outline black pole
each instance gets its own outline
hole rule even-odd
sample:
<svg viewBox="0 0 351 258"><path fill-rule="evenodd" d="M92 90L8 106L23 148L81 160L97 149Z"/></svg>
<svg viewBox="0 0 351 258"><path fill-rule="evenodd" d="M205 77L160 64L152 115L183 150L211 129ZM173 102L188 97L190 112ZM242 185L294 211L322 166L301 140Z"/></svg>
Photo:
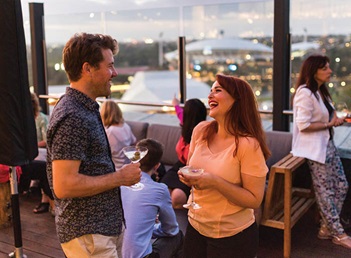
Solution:
<svg viewBox="0 0 351 258"><path fill-rule="evenodd" d="M21 258L25 258L27 256L23 254L22 244L22 240L21 223L20 216L19 197L18 193L17 180L16 167L10 167L9 170L10 175L11 197L12 216L13 222L14 237L15 243L15 250L14 252L9 254L9 257Z"/></svg>
<svg viewBox="0 0 351 258"><path fill-rule="evenodd" d="M289 131L289 118L287 115L283 115L283 111L289 109L289 99L290 77L290 43L289 22L290 0L274 0L274 31L273 74L273 130Z"/></svg>
<svg viewBox="0 0 351 258"><path fill-rule="evenodd" d="M180 36L178 42L178 50L179 56L178 63L180 88L180 103L185 103L186 99L186 62L185 43L185 38L184 36Z"/></svg>
<svg viewBox="0 0 351 258"><path fill-rule="evenodd" d="M43 3L29 3L30 18L31 36L32 65L33 81L34 88L37 95L48 95L47 78L47 67L46 46L44 28L44 10ZM39 99L40 105L44 113L48 115L48 105L46 99Z"/></svg>
<svg viewBox="0 0 351 258"><path fill-rule="evenodd" d="M2 0L0 7L0 29L2 37L0 41L0 80L0 122L1 127L0 134L0 163L9 166L10 181L11 189L11 201L13 225L15 245L15 251L8 256L19 258L23 258L21 226L17 183L16 166L27 164L38 155L38 151L34 117L31 102L28 79L28 71L26 49L21 4L20 0Z"/></svg>

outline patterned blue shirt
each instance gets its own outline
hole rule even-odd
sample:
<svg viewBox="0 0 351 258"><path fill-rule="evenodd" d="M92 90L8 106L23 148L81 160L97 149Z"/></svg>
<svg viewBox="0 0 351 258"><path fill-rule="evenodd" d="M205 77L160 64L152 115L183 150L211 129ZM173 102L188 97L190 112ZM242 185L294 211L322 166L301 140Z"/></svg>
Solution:
<svg viewBox="0 0 351 258"><path fill-rule="evenodd" d="M66 94L62 96L55 107L51 116L47 134L47 172L50 186L55 197L56 211L56 227L58 236L61 243L67 242L73 239L86 234L100 234L108 236L116 236L120 234L123 221L123 213L119 187L93 196L77 198L58 199L55 195L52 182L52 160L81 160L79 173L90 176L96 176L110 173L115 171L111 156L110 148L100 116L98 103L79 91L72 88L66 88Z"/></svg>

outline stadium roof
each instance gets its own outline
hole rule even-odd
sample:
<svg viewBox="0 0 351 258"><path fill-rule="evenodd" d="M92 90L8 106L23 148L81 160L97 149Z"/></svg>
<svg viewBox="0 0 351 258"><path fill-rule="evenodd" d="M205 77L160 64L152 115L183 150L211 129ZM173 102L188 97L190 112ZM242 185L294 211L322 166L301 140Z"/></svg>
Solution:
<svg viewBox="0 0 351 258"><path fill-rule="evenodd" d="M293 58L298 57L304 57L307 53L316 52L320 49L320 44L319 44L315 42L310 42L305 41L301 42L295 43L291 45L291 55Z"/></svg>
<svg viewBox="0 0 351 258"><path fill-rule="evenodd" d="M193 42L186 44L185 48L187 54L200 54L206 56L211 55L215 55L219 52L227 52L234 53L237 55L255 54L256 55L267 55L272 56L273 50L272 48L260 43L256 43L250 40L235 38L224 38L222 39L211 39L201 40ZM178 50L176 50L165 54L165 58L170 61L178 58Z"/></svg>
<svg viewBox="0 0 351 258"><path fill-rule="evenodd" d="M273 49L263 44L259 43L255 43L252 41L243 39L235 38L224 38L222 39L209 39L193 42L186 45L186 51L188 52L202 50L207 48L211 48L213 50L245 50L254 51L267 52L272 53Z"/></svg>

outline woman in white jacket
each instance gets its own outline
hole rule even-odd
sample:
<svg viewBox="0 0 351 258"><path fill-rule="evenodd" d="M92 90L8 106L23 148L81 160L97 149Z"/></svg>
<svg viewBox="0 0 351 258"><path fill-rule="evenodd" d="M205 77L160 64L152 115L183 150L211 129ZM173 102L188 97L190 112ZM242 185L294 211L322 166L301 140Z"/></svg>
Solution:
<svg viewBox="0 0 351 258"><path fill-rule="evenodd" d="M330 79L332 72L329 66L329 58L321 55L312 55L306 59L302 65L300 72L300 76L295 87L296 91L293 100L293 111L294 118L293 131L292 154L295 156L305 157L311 172L313 184L317 202L322 220L320 229L317 236L321 239L332 239L333 243L343 246L347 248L351 249L351 238L346 234L341 224L339 216L348 190L348 184L341 161L340 157L333 141L333 127L342 125L345 118L338 118L331 102L331 96L327 88L326 84Z"/></svg>

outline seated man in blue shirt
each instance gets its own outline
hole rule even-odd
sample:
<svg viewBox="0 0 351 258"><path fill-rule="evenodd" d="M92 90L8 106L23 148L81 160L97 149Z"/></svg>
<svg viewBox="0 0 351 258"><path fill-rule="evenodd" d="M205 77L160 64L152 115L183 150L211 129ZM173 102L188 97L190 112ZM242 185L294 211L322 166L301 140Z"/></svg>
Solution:
<svg viewBox="0 0 351 258"><path fill-rule="evenodd" d="M172 207L171 199L168 188L165 184L153 181L151 177L156 171L160 164L160 161L163 154L163 145L155 140L151 139L145 139L138 142L136 146L143 146L149 149L146 156L140 161L142 173L141 182L145 187L139 191L134 191L127 187L121 187L122 195L122 200L126 222L126 227L123 239L122 254L123 258L162 257L160 258L177 257L182 257L183 234L180 230L176 219L175 213Z"/></svg>

